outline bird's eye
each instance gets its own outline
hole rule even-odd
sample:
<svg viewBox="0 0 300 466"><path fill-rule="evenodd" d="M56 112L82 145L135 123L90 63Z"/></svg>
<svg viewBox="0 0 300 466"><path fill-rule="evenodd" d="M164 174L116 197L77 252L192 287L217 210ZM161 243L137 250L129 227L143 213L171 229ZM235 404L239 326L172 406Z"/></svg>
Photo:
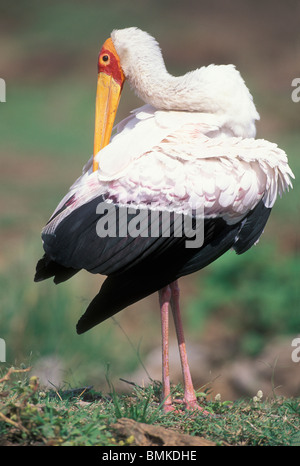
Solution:
<svg viewBox="0 0 300 466"><path fill-rule="evenodd" d="M102 58L102 62L105 62L107 64L109 63L110 59L109 55L105 54L100 58Z"/></svg>

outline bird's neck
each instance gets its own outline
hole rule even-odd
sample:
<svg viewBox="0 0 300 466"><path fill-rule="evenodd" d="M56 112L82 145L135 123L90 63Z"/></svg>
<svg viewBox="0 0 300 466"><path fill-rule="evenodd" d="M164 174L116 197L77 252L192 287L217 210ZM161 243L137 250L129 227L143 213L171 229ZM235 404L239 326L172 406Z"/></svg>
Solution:
<svg viewBox="0 0 300 466"><path fill-rule="evenodd" d="M134 90L143 101L160 110L169 110L199 112L214 115L216 121L220 122L233 136L255 137L255 120L259 118L249 91L239 73L232 65L211 65L203 67L179 77L173 76L167 72L163 62L157 68L145 67L129 79Z"/></svg>
<svg viewBox="0 0 300 466"><path fill-rule="evenodd" d="M161 67L159 71L154 72L149 69L142 72L135 76L134 80L131 79L131 85L139 97L145 102L160 110L198 111L200 111L198 101L194 109L193 106L194 102L189 99L189 90L186 86L186 77L184 76L176 77L168 73L164 67Z"/></svg>

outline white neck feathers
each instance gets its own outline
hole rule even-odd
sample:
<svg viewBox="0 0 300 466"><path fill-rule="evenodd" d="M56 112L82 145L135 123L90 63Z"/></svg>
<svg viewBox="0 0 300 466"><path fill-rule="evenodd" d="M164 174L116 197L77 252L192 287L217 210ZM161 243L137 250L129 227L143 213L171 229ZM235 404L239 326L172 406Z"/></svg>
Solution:
<svg viewBox="0 0 300 466"><path fill-rule="evenodd" d="M225 127L235 136L255 137L255 121L259 116L255 108L252 97L240 74L233 65L210 65L206 67L202 67L179 77L174 77L167 72L160 48L155 39L147 33L136 28L129 28L113 31L111 36L119 57L125 75L133 89L142 100L161 110L167 110L188 111L215 114Z"/></svg>

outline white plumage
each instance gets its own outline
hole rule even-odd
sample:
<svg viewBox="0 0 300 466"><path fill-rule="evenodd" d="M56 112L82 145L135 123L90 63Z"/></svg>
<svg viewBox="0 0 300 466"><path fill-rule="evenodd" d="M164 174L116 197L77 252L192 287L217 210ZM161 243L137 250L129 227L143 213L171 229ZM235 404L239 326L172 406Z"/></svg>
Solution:
<svg viewBox="0 0 300 466"><path fill-rule="evenodd" d="M150 105L146 105L134 111L131 116L120 122L116 128L117 133L112 139L111 143L98 153L99 171L92 173L92 157L85 167L83 176L79 178L57 208L57 211L72 193L76 194L76 207L82 205L100 194L109 193L112 200L121 205L129 204L137 208L148 208L150 203L152 209L169 210L178 213L190 214L194 210L204 211L205 217L222 216L229 224L238 221L262 199L267 207L273 207L277 197L290 187L293 174L288 164L286 154L275 144L262 139L236 137L225 134L216 116L208 113L169 111L157 110ZM55 219L55 224L69 213L65 209L60 217Z"/></svg>
<svg viewBox="0 0 300 466"><path fill-rule="evenodd" d="M252 98L239 73L233 65L211 65L197 69L179 77L174 77L167 72L158 43L149 34L136 28L129 28L113 31L111 36L121 62L124 73L133 89L142 100L158 109L206 113L214 115L223 131L228 131L231 135L250 137L255 136L255 126L254 122L259 116L253 103Z"/></svg>

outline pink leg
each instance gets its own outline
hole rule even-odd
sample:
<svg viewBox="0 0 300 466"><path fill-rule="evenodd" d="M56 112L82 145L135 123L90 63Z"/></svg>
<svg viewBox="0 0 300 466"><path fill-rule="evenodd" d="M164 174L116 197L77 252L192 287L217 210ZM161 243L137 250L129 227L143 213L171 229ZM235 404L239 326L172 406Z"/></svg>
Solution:
<svg viewBox="0 0 300 466"><path fill-rule="evenodd" d="M181 363L184 383L184 403L187 409L197 409L203 411L203 414L210 414L198 405L194 390L193 384L189 367L184 336L183 327L181 317L180 307L179 302L179 297L180 293L178 284L177 280L170 285L171 293L171 304L172 310L176 331L179 349Z"/></svg>
<svg viewBox="0 0 300 466"><path fill-rule="evenodd" d="M166 286L161 290L159 292L159 297L161 317L162 344L162 392L163 408L165 412L173 411L170 389L169 364L169 305L171 297L171 290L170 286Z"/></svg>

